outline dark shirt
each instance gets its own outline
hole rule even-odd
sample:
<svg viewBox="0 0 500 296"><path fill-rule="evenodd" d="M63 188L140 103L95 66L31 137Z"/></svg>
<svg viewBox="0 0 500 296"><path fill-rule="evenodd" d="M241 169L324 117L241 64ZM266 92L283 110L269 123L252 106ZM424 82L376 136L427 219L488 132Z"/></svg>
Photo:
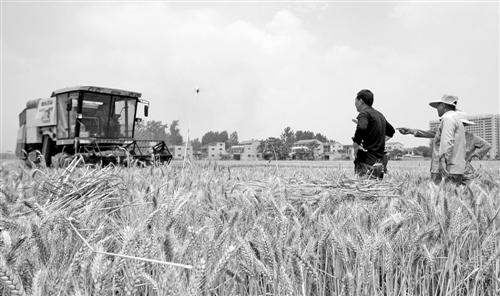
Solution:
<svg viewBox="0 0 500 296"><path fill-rule="evenodd" d="M368 155L366 157L366 161L362 160L361 161L366 163L372 165L378 160L383 158L385 146L385 136L393 137L395 131L393 127L385 118L382 113L369 106L368 106L358 114L357 118L358 122L354 137L353 138L353 142L363 146L368 151Z"/></svg>

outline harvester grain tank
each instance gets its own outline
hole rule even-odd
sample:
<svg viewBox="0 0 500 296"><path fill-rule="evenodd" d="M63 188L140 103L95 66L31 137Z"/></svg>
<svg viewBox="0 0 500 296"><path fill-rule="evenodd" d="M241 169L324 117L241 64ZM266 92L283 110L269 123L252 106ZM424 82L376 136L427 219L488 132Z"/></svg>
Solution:
<svg viewBox="0 0 500 296"><path fill-rule="evenodd" d="M20 124L17 141L16 154L19 158L36 162L43 158L47 164L51 163L52 158L59 160L69 156L80 155L88 162L95 163L100 162L105 165L111 163L124 163L136 159L147 164L154 162L170 162L172 156L164 141L159 139L143 140L134 140L135 124L142 119L137 117L138 104L144 104L144 116L148 117L149 102L141 98L140 93L116 89L92 86L77 86L55 90L49 98L42 98L28 101L25 109L19 115Z"/></svg>

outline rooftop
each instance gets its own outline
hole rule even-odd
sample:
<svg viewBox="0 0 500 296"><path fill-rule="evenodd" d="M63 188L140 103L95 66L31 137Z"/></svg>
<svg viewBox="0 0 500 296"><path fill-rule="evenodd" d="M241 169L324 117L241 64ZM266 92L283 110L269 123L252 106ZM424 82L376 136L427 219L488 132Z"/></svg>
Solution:
<svg viewBox="0 0 500 296"><path fill-rule="evenodd" d="M261 142L258 140L252 140L254 139L250 140L244 141L238 143L238 145L242 145L253 144L255 142Z"/></svg>
<svg viewBox="0 0 500 296"><path fill-rule="evenodd" d="M322 142L316 139L309 139L307 140L301 140L294 143L295 144L299 144L308 143L316 141L317 142L322 143Z"/></svg>

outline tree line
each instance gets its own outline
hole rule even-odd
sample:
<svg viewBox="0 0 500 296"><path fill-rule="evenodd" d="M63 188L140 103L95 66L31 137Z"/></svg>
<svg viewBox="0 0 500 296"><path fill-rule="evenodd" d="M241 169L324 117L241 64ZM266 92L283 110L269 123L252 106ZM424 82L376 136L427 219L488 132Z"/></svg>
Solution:
<svg viewBox="0 0 500 296"><path fill-rule="evenodd" d="M329 142L328 138L320 133L315 133L311 131L303 131L301 130L293 131L291 127L286 127L278 137L269 137L264 140L260 140L259 151L265 159L274 159L283 160L288 158L292 151L292 147L295 142L302 140L310 140L315 139L323 143ZM184 139L180 133L179 124L179 120L173 120L170 126L159 121L151 120L153 121L139 122L136 126L135 135L135 139L140 140L164 140L169 145L183 145ZM190 141L194 151L200 151L202 146L216 142L223 142L229 148L239 144L239 140L237 130L230 134L226 131L209 131L204 134L201 139L197 138ZM306 144L304 149L297 149L296 154L297 158L302 159L310 159L314 156L314 151L320 144L313 141ZM414 147L414 153L426 157L430 157L432 153L432 148L425 146ZM398 150L390 152L392 157L403 152Z"/></svg>
<svg viewBox="0 0 500 296"><path fill-rule="evenodd" d="M328 142L328 138L320 133L315 133L311 131L303 131L299 130L295 132L290 127L286 127L283 132L279 137L270 137L261 141L259 149L262 154L268 156L273 155L279 159L285 159L290 154L292 145L297 141L304 140L316 139L322 142ZM140 140L164 140L169 145L183 145L184 139L180 133L179 124L179 120L173 120L170 125L159 121L151 120L153 121L140 122L136 125L135 134L135 139ZM235 145L239 144L239 140L237 130L230 134L226 131L209 131L204 134L201 139L197 138L190 141L194 151L200 151L202 146L215 142L223 142L229 148ZM315 149L317 143L312 143L311 149ZM305 151L306 154L310 152Z"/></svg>

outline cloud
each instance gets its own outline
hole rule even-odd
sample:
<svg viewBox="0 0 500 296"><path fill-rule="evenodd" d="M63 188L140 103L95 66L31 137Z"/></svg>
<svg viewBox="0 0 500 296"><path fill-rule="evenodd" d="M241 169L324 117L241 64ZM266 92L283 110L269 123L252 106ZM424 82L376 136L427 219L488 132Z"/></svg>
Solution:
<svg viewBox="0 0 500 296"><path fill-rule="evenodd" d="M106 68L114 66L119 76L126 77L130 68L138 72L143 79L154 81L165 81L163 88L159 86L153 87L157 93L164 93L165 100L153 103L159 104L160 109L167 110L164 116L174 119L181 118L181 128L189 115L196 117L195 121L199 128L194 127L190 129L201 134L207 131L202 129L252 129L252 126L267 125L261 118L261 110L270 106L275 110L279 111L284 99L290 100L294 96L289 94L278 97L273 89L293 89L287 85L296 85L304 70L300 62L311 54L315 41L315 36L302 27L302 21L293 13L287 10L278 11L270 21L260 28L250 23L240 20L227 24L222 23L216 11L208 9L177 11L165 5L144 5L104 6L99 9L90 8L80 13L78 19L85 33L99 42L94 48L94 56L99 56L102 67ZM196 109L203 109L192 115L184 97L175 97L186 92L181 89L190 87L196 85L200 86L201 94ZM88 52L81 55L88 57ZM247 136L252 137L249 130Z"/></svg>
<svg viewBox="0 0 500 296"><path fill-rule="evenodd" d="M200 136L209 131L238 131L241 140L277 136L288 125L294 130L311 130L348 144L354 127L349 120L356 115L352 100L358 90L368 88L375 92L377 106L388 117L400 122L413 121L399 109L410 105L415 113L427 111L426 99L441 95L442 90L459 94L461 87L472 93L483 89L488 90L488 77L495 77L498 90L498 45L491 42L491 24L495 22L498 28L498 16L488 12L485 19L476 17L481 7L458 4L404 3L370 6L370 17L379 6L385 12L394 5L391 17L373 20L373 28L366 28L348 14L355 13L359 19L360 12L357 5L302 5L274 6L256 20L247 16L229 15L233 6L201 5L161 3L86 3L73 10L65 6L63 26L55 21L62 18L56 6L46 12L54 22L51 30L42 31L36 40L56 40L49 47L37 42L32 45L38 51L19 51L33 39L16 33L15 28L18 22L29 23L30 18L11 17L4 42L3 61L3 95L30 98L49 95L52 90L77 84L108 86L141 92L144 98L151 102L150 119L161 120L166 123L179 119L182 134L186 137L187 128L190 124L191 138ZM327 15L333 12L347 16L343 18L328 17L319 22L318 14ZM496 60L496 74L490 71L492 60ZM18 88L29 80L30 88ZM467 9L475 14L464 19ZM195 87L201 88L197 99L194 91Z"/></svg>

